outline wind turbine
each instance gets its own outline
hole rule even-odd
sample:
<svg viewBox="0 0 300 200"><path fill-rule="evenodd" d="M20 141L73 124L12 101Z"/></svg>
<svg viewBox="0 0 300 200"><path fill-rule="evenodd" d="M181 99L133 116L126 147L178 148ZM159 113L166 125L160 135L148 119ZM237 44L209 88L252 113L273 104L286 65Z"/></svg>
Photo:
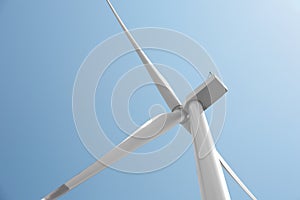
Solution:
<svg viewBox="0 0 300 200"><path fill-rule="evenodd" d="M227 88L218 77L212 75L202 84L191 93L183 104L179 100L165 78L160 73L133 37L119 16L109 0L106 1L126 35L130 41L139 57L143 63L160 93L166 102L172 112L161 114L151 119L135 131L126 139L90 166L42 199L43 200L54 200L73 189L80 184L111 165L143 145L151 141L169 130L176 125L180 124L186 128L188 132L190 132L194 139L194 145L197 173L200 186L201 199L206 200L229 200L230 196L222 168L223 167L248 195L251 199L256 200L256 198L248 189L221 156L216 149L214 143L204 111L220 98L227 92Z"/></svg>

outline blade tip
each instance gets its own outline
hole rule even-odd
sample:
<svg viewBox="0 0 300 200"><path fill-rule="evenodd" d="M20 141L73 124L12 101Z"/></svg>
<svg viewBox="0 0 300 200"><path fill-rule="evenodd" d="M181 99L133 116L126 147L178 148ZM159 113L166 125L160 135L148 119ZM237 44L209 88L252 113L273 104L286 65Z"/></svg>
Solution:
<svg viewBox="0 0 300 200"><path fill-rule="evenodd" d="M66 185L64 184L62 185L54 191L42 199L43 200L54 200L66 193L71 189Z"/></svg>

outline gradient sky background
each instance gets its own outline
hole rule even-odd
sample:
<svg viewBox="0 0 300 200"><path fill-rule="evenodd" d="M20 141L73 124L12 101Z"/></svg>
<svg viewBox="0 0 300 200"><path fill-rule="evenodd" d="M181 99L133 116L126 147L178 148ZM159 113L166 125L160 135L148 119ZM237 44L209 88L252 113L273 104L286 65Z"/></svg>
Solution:
<svg viewBox="0 0 300 200"><path fill-rule="evenodd" d="M300 199L299 183L300 175L300 126L299 107L300 88L300 2L296 0L208 1L170 1L116 1L112 2L129 28L148 27L162 27L176 30L188 35L204 46L217 65L229 90L227 97L227 115L223 133L217 145L219 150L227 161L245 183L259 199ZM73 120L72 111L72 90L77 71L86 56L97 44L121 30L104 0L77 1L65 0L40 1L36 0L0 0L0 89L1 93L0 104L0 200L39 199L95 161L80 142ZM179 160L172 165L157 172L139 175L123 173L110 169L104 171L61 198L67 200L92 199L200 199L193 152L191 147ZM226 175L232 199L244 199L248 198L238 186ZM157 92L149 95L154 103L163 103ZM195 88L202 81L188 77ZM131 61L139 62L136 56ZM131 110L137 116L138 110ZM104 123L111 124L110 118Z"/></svg>

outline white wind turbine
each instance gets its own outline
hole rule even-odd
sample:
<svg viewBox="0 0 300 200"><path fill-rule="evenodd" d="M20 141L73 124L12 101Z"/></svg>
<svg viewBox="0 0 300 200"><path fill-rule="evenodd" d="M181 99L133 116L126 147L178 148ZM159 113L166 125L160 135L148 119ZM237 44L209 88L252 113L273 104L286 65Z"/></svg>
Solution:
<svg viewBox="0 0 300 200"><path fill-rule="evenodd" d="M126 139L90 166L48 195L41 200L54 200L73 189L80 184L140 147L166 132L176 125L181 124L191 133L194 139L194 144L197 172L200 186L201 196L203 200L229 200L230 196L222 169L222 166L251 198L255 200L256 198L247 188L228 165L217 151L214 144L205 115L204 111L225 94L228 90L223 83L214 75L210 76L207 80L188 96L184 104L181 103L166 80L156 68L135 40L113 7L109 0L107 2L112 11L134 48L146 68L157 88L172 112L161 114L151 119L139 128ZM204 152L208 153L204 156L201 156Z"/></svg>

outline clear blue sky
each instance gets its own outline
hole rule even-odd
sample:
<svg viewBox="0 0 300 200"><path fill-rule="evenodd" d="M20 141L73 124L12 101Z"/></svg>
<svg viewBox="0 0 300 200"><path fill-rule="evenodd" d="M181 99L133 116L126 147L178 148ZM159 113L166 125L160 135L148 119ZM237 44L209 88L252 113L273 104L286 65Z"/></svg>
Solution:
<svg viewBox="0 0 300 200"><path fill-rule="evenodd" d="M185 33L203 45L216 63L229 90L227 97L227 116L222 136L216 146L228 162L246 184L259 199L300 199L299 185L300 153L299 99L300 95L300 2L296 0L200 1L193 0L183 1L114 1L114 5L130 29L151 26L169 28ZM39 199L93 162L94 158L86 151L77 134L72 115L72 90L77 70L89 51L106 38L121 31L104 0L77 1L65 0L40 1L36 0L0 0L0 120L0 200ZM152 173L137 175L123 173L110 169L104 171L61 198L67 200L92 199L200 199L192 147L177 162L165 169ZM242 190L227 176L232 199L248 199ZM162 103L158 95L153 98L153 102ZM193 87L197 87L196 81L192 80Z"/></svg>

